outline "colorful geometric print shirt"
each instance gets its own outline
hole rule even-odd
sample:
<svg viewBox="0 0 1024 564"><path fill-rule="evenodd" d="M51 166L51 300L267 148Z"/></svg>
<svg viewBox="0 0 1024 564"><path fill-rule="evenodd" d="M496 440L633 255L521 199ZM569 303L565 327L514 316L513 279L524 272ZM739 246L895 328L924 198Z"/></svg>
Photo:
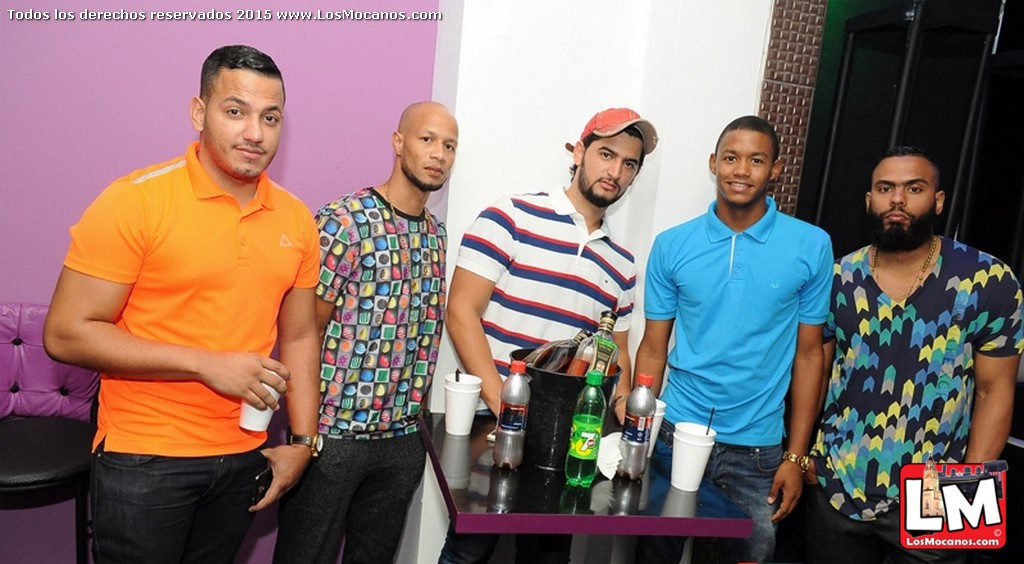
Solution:
<svg viewBox="0 0 1024 564"><path fill-rule="evenodd" d="M975 383L973 366L975 353L997 357L1018 354L1024 349L1021 288L1009 268L994 257L949 239L942 239L940 257L921 287L900 303L883 293L870 274L868 246L844 257L835 264L832 307L825 329L825 338L836 337L836 355L826 397L822 425L814 449L819 480L835 508L852 519L870 521L898 501L900 466L909 463L923 463L929 458L937 462L962 462L966 451Z"/></svg>
<svg viewBox="0 0 1024 564"><path fill-rule="evenodd" d="M319 432L332 437L367 439L391 438L414 432L422 400L430 388L442 332L445 294L445 229L428 210L419 218L396 213L381 195L367 187L324 206L317 213L322 261L316 295L336 306L328 323L321 353L321 399Z"/></svg>

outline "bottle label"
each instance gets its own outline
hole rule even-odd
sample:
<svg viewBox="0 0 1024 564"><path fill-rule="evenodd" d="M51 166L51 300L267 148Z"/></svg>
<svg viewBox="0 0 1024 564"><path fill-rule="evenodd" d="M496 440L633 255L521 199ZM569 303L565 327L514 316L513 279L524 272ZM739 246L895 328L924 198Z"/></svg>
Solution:
<svg viewBox="0 0 1024 564"><path fill-rule="evenodd" d="M646 443L650 437L651 428L653 421L653 416L640 416L633 414L627 413L625 417L622 434L622 439L638 443Z"/></svg>
<svg viewBox="0 0 1024 564"><path fill-rule="evenodd" d="M573 419L569 451L571 456L584 460L596 460L601 436L602 419L592 415L576 415Z"/></svg>
<svg viewBox="0 0 1024 564"><path fill-rule="evenodd" d="M510 404L502 402L499 413L500 413L498 424L503 430L512 431L521 431L525 429L528 409L528 405L524 404Z"/></svg>
<svg viewBox="0 0 1024 564"><path fill-rule="evenodd" d="M611 365L616 359L617 345L612 341L601 338L595 338L596 348L596 352L594 360L591 366L591 370L597 370L606 375L611 374Z"/></svg>

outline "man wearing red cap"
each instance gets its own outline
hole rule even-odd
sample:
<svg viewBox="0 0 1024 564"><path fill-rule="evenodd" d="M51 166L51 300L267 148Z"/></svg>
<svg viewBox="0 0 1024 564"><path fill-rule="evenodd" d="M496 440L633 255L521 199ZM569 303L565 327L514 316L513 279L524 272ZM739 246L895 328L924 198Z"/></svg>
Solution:
<svg viewBox="0 0 1024 564"><path fill-rule="evenodd" d="M607 208L623 196L641 169L645 156L655 149L658 139L654 126L631 109L615 108L599 112L588 122L575 145L565 146L573 152L572 180L567 188L506 197L484 210L464 235L449 292L446 327L464 371L482 377L481 399L495 415L499 409L502 378L508 374L510 352L573 336L581 329L595 330L602 311L612 310L618 315L614 339L620 350L618 361L622 372L611 402L620 421L624 415L625 400L631 389L628 330L634 306L636 271L633 255L614 240L604 219ZM498 535L457 535L451 529L440 559L441 563L487 562L497 543ZM528 543L541 555L561 554L567 562L570 536L543 535L526 537L521 535L516 541L521 556Z"/></svg>

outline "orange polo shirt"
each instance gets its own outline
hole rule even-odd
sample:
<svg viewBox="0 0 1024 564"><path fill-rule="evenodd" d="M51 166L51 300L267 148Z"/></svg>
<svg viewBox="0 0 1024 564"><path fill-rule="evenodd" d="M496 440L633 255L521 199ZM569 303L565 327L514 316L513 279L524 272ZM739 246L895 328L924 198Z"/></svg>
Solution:
<svg viewBox="0 0 1024 564"><path fill-rule="evenodd" d="M255 198L242 208L208 176L198 161L196 141L182 157L134 172L112 183L87 209L71 231L71 245L64 264L67 268L102 279L134 286L117 325L140 338L216 351L253 352L269 356L277 338L277 317L284 294L292 288L310 288L316 285L319 261L318 234L308 206L261 174ZM105 439L105 451L190 457L240 453L259 447L266 439L266 433L246 431L238 426L240 399L219 394L198 381L143 380L102 374L98 428L93 448Z"/></svg>

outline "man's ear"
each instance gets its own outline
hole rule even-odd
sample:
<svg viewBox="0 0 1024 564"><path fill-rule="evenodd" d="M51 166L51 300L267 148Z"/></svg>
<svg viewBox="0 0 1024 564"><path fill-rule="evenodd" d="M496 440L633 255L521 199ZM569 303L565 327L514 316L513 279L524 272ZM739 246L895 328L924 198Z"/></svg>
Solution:
<svg viewBox="0 0 1024 564"><path fill-rule="evenodd" d="M393 149L396 155L401 154L404 144L404 136L396 130L392 136L392 141Z"/></svg>
<svg viewBox="0 0 1024 564"><path fill-rule="evenodd" d="M935 193L935 211L936 215L941 215L944 207L945 191L940 190Z"/></svg>
<svg viewBox="0 0 1024 564"><path fill-rule="evenodd" d="M204 129L204 125L206 109L206 103L198 96L192 98L190 105L190 117L193 127L197 132L202 133Z"/></svg>
<svg viewBox="0 0 1024 564"><path fill-rule="evenodd" d="M582 141L577 141L574 147L573 152L573 157L574 163L578 168L582 163L582 161L585 154L586 148Z"/></svg>
<svg viewBox="0 0 1024 564"><path fill-rule="evenodd" d="M712 152L709 156L708 164L710 172L713 176L717 176L716 165L717 162L716 153Z"/></svg>
<svg viewBox="0 0 1024 564"><path fill-rule="evenodd" d="M782 159L776 159L771 168L769 178L770 181L776 181L783 169L783 163Z"/></svg>

